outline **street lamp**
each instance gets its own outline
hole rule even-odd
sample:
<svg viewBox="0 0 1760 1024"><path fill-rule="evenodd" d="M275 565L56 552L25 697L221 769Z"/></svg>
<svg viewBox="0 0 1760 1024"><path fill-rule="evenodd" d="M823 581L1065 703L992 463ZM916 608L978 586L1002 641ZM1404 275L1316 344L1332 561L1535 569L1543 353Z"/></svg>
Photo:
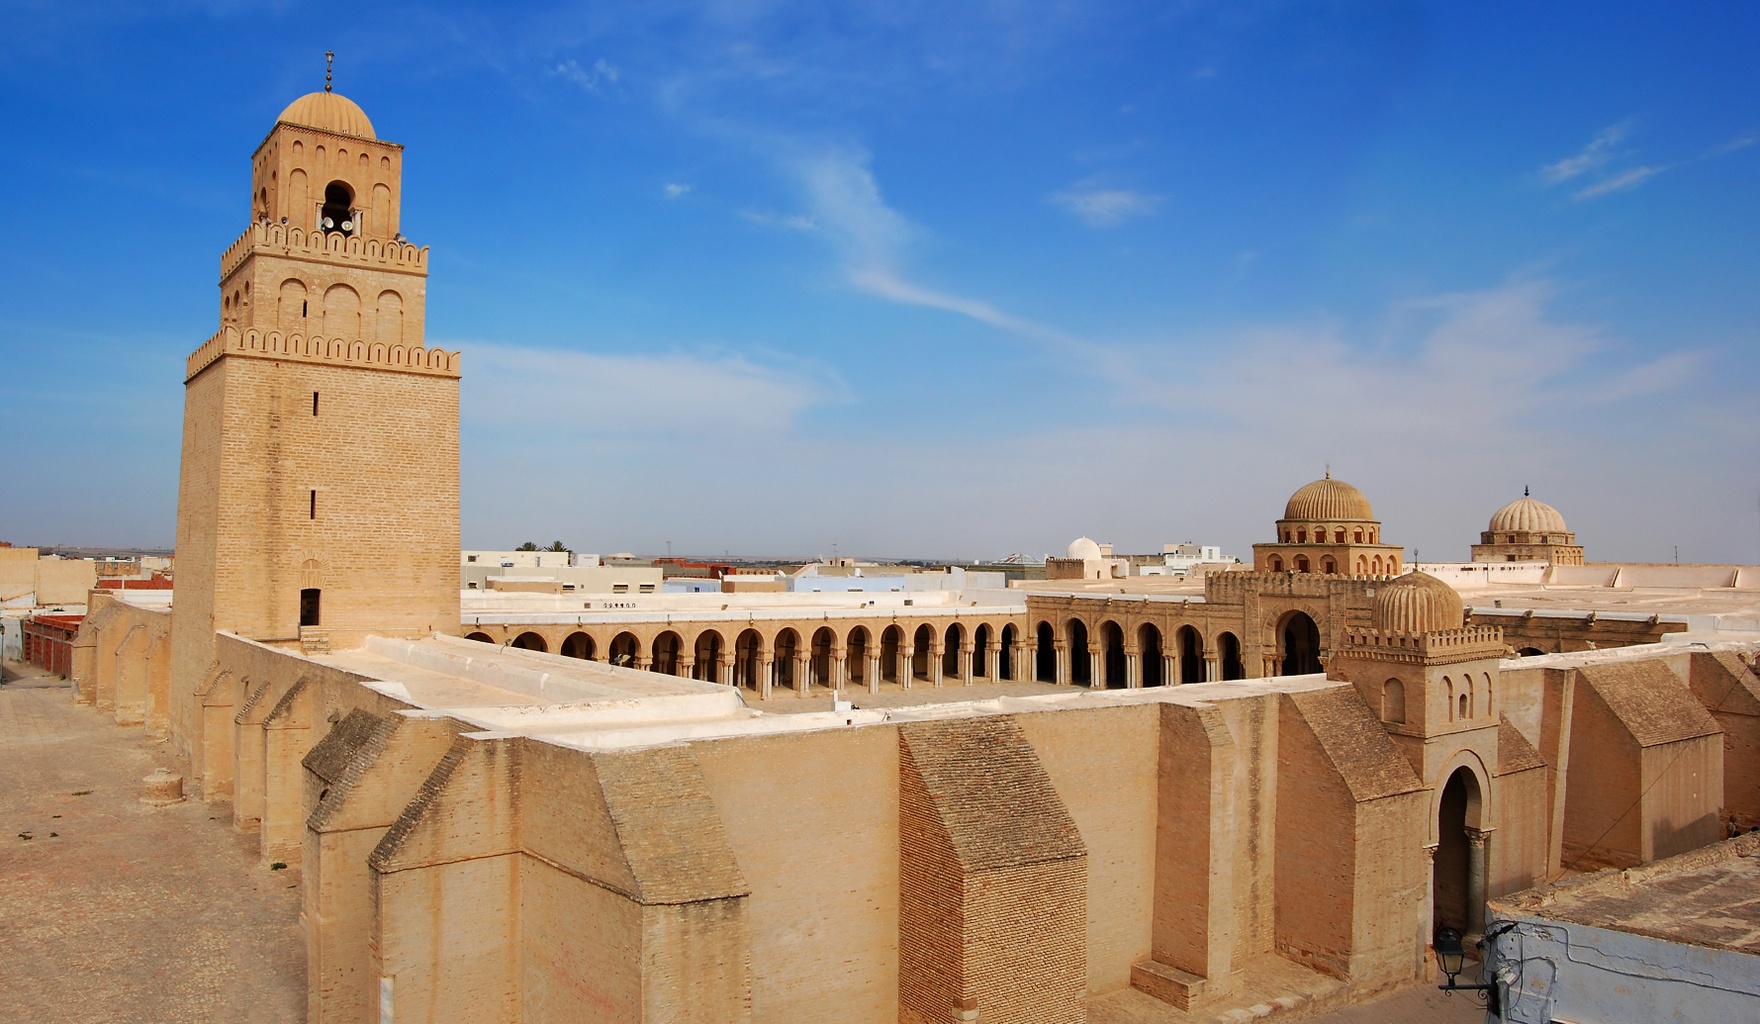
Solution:
<svg viewBox="0 0 1760 1024"><path fill-rule="evenodd" d="M1451 993L1458 991L1484 992L1484 1006L1492 1015L1500 1015L1500 1003L1497 983L1458 984L1456 979L1464 967L1465 952L1462 941L1462 935L1458 930L1446 925L1437 929L1432 943L1441 970L1447 977L1447 984L1438 986L1439 990ZM1506 924L1486 938L1494 937L1514 926ZM1481 941L1478 945L1483 948L1485 942Z"/></svg>

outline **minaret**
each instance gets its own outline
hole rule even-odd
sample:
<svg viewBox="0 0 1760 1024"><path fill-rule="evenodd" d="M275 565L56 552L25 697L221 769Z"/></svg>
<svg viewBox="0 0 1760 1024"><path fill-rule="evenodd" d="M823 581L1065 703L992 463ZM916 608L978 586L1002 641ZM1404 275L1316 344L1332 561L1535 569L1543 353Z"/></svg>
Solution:
<svg viewBox="0 0 1760 1024"><path fill-rule="evenodd" d="M220 330L188 358L175 569L172 706L179 737L196 735L196 696L210 670L217 631L311 652L358 645L368 633L411 636L458 630L458 353L423 347L427 251L404 240L400 230L401 145L379 140L362 108L330 89L298 98L282 112L252 158L251 223L220 259Z"/></svg>

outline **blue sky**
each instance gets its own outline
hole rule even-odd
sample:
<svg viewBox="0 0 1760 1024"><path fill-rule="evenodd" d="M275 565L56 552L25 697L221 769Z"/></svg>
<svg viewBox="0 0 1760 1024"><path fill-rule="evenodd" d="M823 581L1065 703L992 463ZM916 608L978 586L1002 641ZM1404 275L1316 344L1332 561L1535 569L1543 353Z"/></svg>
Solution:
<svg viewBox="0 0 1760 1024"><path fill-rule="evenodd" d="M431 249L428 340L465 351L462 441L464 543L481 548L560 538L580 549L978 558L1059 550L1080 533L1135 551L1195 539L1247 556L1297 486L1331 469L1366 490L1392 539L1428 558L1461 558L1492 511L1527 486L1562 510L1595 559L1747 561L1760 559L1760 231L1760 7L1751 4L845 3L554 4L12 3L0 49L0 183L14 199L0 252L0 395L9 438L0 537L22 543L169 544L175 513L182 359L217 326L216 260L248 219L249 156L287 102L322 85L323 50L337 50L336 84L405 150L404 233Z"/></svg>

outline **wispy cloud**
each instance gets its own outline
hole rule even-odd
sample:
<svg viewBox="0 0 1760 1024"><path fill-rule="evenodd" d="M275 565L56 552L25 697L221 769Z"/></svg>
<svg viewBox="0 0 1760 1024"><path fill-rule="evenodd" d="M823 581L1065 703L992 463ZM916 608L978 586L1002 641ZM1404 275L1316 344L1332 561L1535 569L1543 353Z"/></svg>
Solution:
<svg viewBox="0 0 1760 1024"><path fill-rule="evenodd" d="M1638 166L1621 172L1611 177L1584 188L1574 193L1573 198L1579 200L1591 199L1636 187L1667 168L1662 167Z"/></svg>
<svg viewBox="0 0 1760 1024"><path fill-rule="evenodd" d="M590 68L584 67L572 58L553 66L552 73L591 93L599 93L602 88L615 85L621 77L619 69L602 58L595 61Z"/></svg>
<svg viewBox="0 0 1760 1024"><path fill-rule="evenodd" d="M1622 122L1602 130L1580 153L1541 168L1541 176L1548 184L1556 185L1607 169L1605 176L1571 193L1574 200L1587 201L1630 190L1665 172L1728 155L1760 143L1760 133L1750 133L1736 137L1699 155L1670 163L1638 165L1617 169L1608 166L1632 155L1615 149L1630 133L1630 122Z"/></svg>
<svg viewBox="0 0 1760 1024"><path fill-rule="evenodd" d="M819 231L819 225L810 217L803 214L784 214L769 210L753 209L748 208L739 213L744 219L761 226L808 233Z"/></svg>
<svg viewBox="0 0 1760 1024"><path fill-rule="evenodd" d="M1630 131L1630 122L1621 122L1602 129L1579 153L1543 167L1540 173L1549 184L1556 184L1571 180L1603 166L1614 154L1614 147L1626 138Z"/></svg>
<svg viewBox="0 0 1760 1024"><path fill-rule="evenodd" d="M1152 215L1162 204L1162 197L1126 189L1113 189L1078 186L1050 194L1049 201L1065 209L1091 227L1113 227L1135 218Z"/></svg>
<svg viewBox="0 0 1760 1024"><path fill-rule="evenodd" d="M694 190L694 186L686 182L666 182L663 187L663 194L668 199L675 200L683 197Z"/></svg>
<svg viewBox="0 0 1760 1024"><path fill-rule="evenodd" d="M799 218L784 218L779 226L820 232L836 246L847 283L860 291L888 301L955 313L1020 336L1056 343L1068 342L1068 338L1056 329L1007 312L983 300L938 289L913 280L904 268L906 251L919 230L885 202L864 154L844 149L828 149L790 160L786 166L802 186L804 199L811 212L802 225Z"/></svg>

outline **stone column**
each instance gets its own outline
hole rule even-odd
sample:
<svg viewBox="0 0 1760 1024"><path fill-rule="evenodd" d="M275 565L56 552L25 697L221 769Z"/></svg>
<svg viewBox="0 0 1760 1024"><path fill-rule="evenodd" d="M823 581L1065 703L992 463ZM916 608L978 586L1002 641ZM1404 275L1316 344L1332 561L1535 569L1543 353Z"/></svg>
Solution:
<svg viewBox="0 0 1760 1024"><path fill-rule="evenodd" d="M1216 681L1221 680L1220 663L1218 658L1206 658L1204 677L1205 681Z"/></svg>
<svg viewBox="0 0 1760 1024"><path fill-rule="evenodd" d="M733 687L737 684L734 677L735 661L733 655L725 652L716 658L717 677L723 685Z"/></svg>
<svg viewBox="0 0 1760 1024"><path fill-rule="evenodd" d="M899 664L898 677L901 685L905 688L912 688L914 681L914 643L906 643L900 645L898 649Z"/></svg>
<svg viewBox="0 0 1760 1024"><path fill-rule="evenodd" d="M831 677L829 681L832 688L840 692L847 689L849 683L847 650L840 648L834 648L831 653Z"/></svg>
<svg viewBox="0 0 1760 1024"><path fill-rule="evenodd" d="M1163 665L1163 672L1162 681L1163 685L1177 685L1181 682L1178 670L1179 665L1177 655L1169 655L1164 652L1162 657Z"/></svg>
<svg viewBox="0 0 1760 1024"><path fill-rule="evenodd" d="M1002 645L999 640L993 640L986 644L986 655L989 672L988 678L993 682L1000 682L1002 678L1000 660Z"/></svg>
<svg viewBox="0 0 1760 1024"><path fill-rule="evenodd" d="M1127 648L1125 652L1126 668L1126 676L1125 684L1128 689L1140 688L1142 684L1139 668L1139 652L1133 649Z"/></svg>
<svg viewBox="0 0 1760 1024"><path fill-rule="evenodd" d="M1104 689L1106 685L1104 677L1104 656L1101 648L1091 643L1088 649L1089 667L1089 684L1090 688Z"/></svg>
<svg viewBox="0 0 1760 1024"><path fill-rule="evenodd" d="M793 660L794 680L796 697L805 697L810 693L811 687L812 658L811 653L797 655Z"/></svg>
<svg viewBox="0 0 1760 1024"><path fill-rule="evenodd" d="M881 676L881 657L876 646L875 650L867 655L867 664L865 673L868 692L875 694L879 692Z"/></svg>
<svg viewBox="0 0 1760 1024"><path fill-rule="evenodd" d="M682 655L678 658L675 675L685 678L694 678L695 660L694 655Z"/></svg>
<svg viewBox="0 0 1760 1024"><path fill-rule="evenodd" d="M1481 936L1485 928L1485 907L1487 896L1488 841L1493 830L1467 827L1465 831L1468 843L1467 912L1467 933Z"/></svg>
<svg viewBox="0 0 1760 1024"><path fill-rule="evenodd" d="M1437 923L1435 919L1435 901L1436 885L1434 859L1439 844L1428 844L1423 847L1426 857L1426 879L1424 911L1425 928L1423 941L1426 948L1430 948L1433 942ZM1432 963L1434 958L1432 953Z"/></svg>
<svg viewBox="0 0 1760 1024"><path fill-rule="evenodd" d="M1054 641L1054 682L1059 685L1066 685L1070 681L1068 645L1063 641Z"/></svg>
<svg viewBox="0 0 1760 1024"><path fill-rule="evenodd" d="M943 685L943 672L945 649L942 640L935 640L930 646L927 660L928 676L933 686L938 687Z"/></svg>
<svg viewBox="0 0 1760 1024"><path fill-rule="evenodd" d="M758 652L758 671L759 695L760 699L769 699L774 682L774 668L773 653L767 650Z"/></svg>
<svg viewBox="0 0 1760 1024"><path fill-rule="evenodd" d="M639 650L634 656L631 664L634 669L641 671L649 670L652 666L652 661L648 654Z"/></svg>

